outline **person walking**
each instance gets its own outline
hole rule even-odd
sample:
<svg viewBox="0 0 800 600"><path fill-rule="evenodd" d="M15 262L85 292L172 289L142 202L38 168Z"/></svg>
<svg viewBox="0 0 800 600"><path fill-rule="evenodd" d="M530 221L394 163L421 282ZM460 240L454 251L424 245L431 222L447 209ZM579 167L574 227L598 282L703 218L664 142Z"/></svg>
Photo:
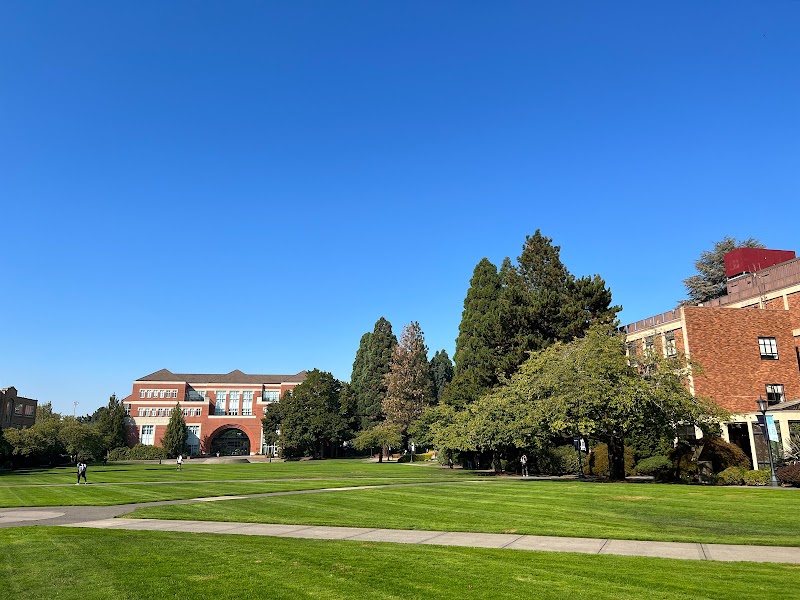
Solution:
<svg viewBox="0 0 800 600"><path fill-rule="evenodd" d="M76 485L79 485L82 477L85 485L87 483L86 474L87 466L84 462L79 460L77 464L77 480Z"/></svg>
<svg viewBox="0 0 800 600"><path fill-rule="evenodd" d="M520 459L520 461L522 469L522 476L527 478L528 474L528 459L526 454L523 454Z"/></svg>
<svg viewBox="0 0 800 600"><path fill-rule="evenodd" d="M183 457L180 453L177 458L177 470L180 471L182 470Z"/></svg>

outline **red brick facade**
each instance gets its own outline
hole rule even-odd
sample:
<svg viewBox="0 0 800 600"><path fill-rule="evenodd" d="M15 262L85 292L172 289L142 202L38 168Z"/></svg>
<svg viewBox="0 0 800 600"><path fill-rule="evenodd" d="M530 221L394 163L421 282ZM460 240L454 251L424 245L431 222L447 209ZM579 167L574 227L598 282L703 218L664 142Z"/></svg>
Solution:
<svg viewBox="0 0 800 600"><path fill-rule="evenodd" d="M140 443L160 446L172 411L179 404L190 432L191 454L256 454L263 452L261 419L267 405L278 400L285 392L294 388L305 379L305 371L294 375L249 375L239 371L223 374L175 374L165 369L134 381L131 395L123 400L126 412L127 440L130 446Z"/></svg>

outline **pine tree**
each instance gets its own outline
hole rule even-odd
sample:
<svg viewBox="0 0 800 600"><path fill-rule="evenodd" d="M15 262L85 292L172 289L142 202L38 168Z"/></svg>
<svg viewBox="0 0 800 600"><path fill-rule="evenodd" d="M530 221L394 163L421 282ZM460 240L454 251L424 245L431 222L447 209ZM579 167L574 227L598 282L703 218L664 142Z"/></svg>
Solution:
<svg viewBox="0 0 800 600"><path fill-rule="evenodd" d="M727 290L726 285L727 279L724 264L724 254L738 248L762 248L766 247L753 237L742 241L727 236L715 243L713 250L702 252L700 257L695 263L697 274L683 280L689 298L681 302L682 305L695 305L725 295Z"/></svg>
<svg viewBox="0 0 800 600"><path fill-rule="evenodd" d="M125 424L124 419L124 406L113 393L110 398L107 406L98 411L99 415L97 422L98 432L102 437L106 450L110 451L115 448L126 446Z"/></svg>
<svg viewBox="0 0 800 600"><path fill-rule="evenodd" d="M186 445L188 438L188 432L180 403L176 403L175 407L172 410L168 424L164 435L161 439L161 444L169 457L176 457L177 455L185 453Z"/></svg>
<svg viewBox="0 0 800 600"><path fill-rule="evenodd" d="M366 429L383 420L382 403L386 395L386 383L384 378L388 372L393 350L397 343L397 339L393 333L391 323L382 316L375 324L373 332L363 334L354 363L351 379L351 393L355 400L356 411L359 418L361 429Z"/></svg>
<svg viewBox="0 0 800 600"><path fill-rule="evenodd" d="M399 342L393 352L389 373L386 376L387 393L382 405L388 423L398 426L405 437L409 426L420 416L425 407L431 404L434 397L433 386L429 374L427 354L423 332L416 321L403 328Z"/></svg>

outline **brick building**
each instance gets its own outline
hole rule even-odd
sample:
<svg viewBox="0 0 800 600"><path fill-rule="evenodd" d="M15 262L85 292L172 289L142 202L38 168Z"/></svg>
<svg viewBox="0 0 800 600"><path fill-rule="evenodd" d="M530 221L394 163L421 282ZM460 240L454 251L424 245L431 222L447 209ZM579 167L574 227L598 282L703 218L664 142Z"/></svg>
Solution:
<svg viewBox="0 0 800 600"><path fill-rule="evenodd" d="M179 374L163 369L134 381L131 395L124 399L128 443L131 447L137 443L160 446L172 411L179 402L189 431L189 454L230 455L275 454L276 448L264 444L261 419L268 404L277 401L286 392L305 380L305 371L292 375L250 375L238 370L225 374Z"/></svg>
<svg viewBox="0 0 800 600"><path fill-rule="evenodd" d="M27 398L19 396L15 387L11 386L0 390L0 429L9 428L24 428L31 427L35 422L36 411L38 402L34 399Z"/></svg>
<svg viewBox="0 0 800 600"><path fill-rule="evenodd" d="M733 414L731 421L723 425L723 437L740 446L756 465L768 465L766 444L758 422L756 401L760 396L768 400L781 442L785 445L792 434L800 436L800 275L800 261L793 252L757 249L738 249L726 255L727 295L697 306L682 307L622 327L627 336L628 352L640 352L649 349L668 355L684 354L702 367L702 372L695 372L688 378L692 394L709 398Z"/></svg>

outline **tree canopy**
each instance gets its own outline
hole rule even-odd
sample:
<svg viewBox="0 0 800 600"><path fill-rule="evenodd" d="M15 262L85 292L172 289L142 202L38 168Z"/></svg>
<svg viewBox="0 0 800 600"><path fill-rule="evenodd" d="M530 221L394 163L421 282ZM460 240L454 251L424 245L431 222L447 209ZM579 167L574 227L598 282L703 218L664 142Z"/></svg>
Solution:
<svg viewBox="0 0 800 600"><path fill-rule="evenodd" d="M733 237L726 236L722 240L715 242L712 250L705 250L695 262L696 274L686 278L683 282L689 298L681 302L682 305L693 305L705 302L712 299L718 298L726 294L726 285L727 281L724 264L724 254L738 248L764 248L763 244L755 238L750 238L740 241Z"/></svg>
<svg viewBox="0 0 800 600"><path fill-rule="evenodd" d="M176 403L175 407L172 409L169 421L163 437L161 439L161 445L169 457L175 457L181 454L185 453L188 436L188 430L185 421L180 403Z"/></svg>

